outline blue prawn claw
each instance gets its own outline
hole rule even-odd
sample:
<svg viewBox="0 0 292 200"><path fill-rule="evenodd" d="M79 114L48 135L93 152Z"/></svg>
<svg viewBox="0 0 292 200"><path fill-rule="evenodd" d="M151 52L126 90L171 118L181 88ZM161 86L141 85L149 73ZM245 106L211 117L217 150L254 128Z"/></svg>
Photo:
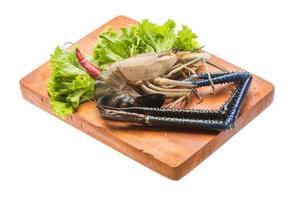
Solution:
<svg viewBox="0 0 292 200"><path fill-rule="evenodd" d="M103 117L108 119L136 123L150 126L195 129L200 129L221 131L231 129L235 127L235 124L238 117L243 100L246 95L253 77L249 72L244 71L242 72L233 72L215 73L210 75L212 79L213 84L238 83L237 87L228 100L222 105L220 109L216 110L181 109L173 108L137 107L115 108L99 104L100 113L101 111ZM211 85L210 81L207 73L196 75L197 80L193 81L193 85L197 88Z"/></svg>

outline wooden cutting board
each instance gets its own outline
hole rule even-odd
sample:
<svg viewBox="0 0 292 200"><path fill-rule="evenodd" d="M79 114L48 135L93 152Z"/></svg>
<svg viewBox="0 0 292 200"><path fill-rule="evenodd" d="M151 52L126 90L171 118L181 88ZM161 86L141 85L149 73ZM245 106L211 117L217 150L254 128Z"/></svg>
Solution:
<svg viewBox="0 0 292 200"><path fill-rule="evenodd" d="M272 84L253 74L253 79L248 93L243 104L241 112L234 129L222 132L205 132L194 130L185 131L181 130L155 128L140 126L135 126L125 123L105 120L101 118L100 114L96 109L96 105L92 102L87 102L80 106L77 112L73 114L64 121L133 159L161 174L173 180L178 180L190 171L218 148L272 103L274 94L274 88ZM23 97L28 101L46 111L52 114L47 93L47 86L50 73L50 67L48 61L20 80L20 85ZM198 99L194 98L190 107L195 108L215 108L220 106L230 95L232 86L224 85L216 87L215 95L211 94L211 89L207 87L200 90L205 100L200 104L197 104ZM86 36L77 42L83 52L90 54L93 47L100 32L110 25L115 29L135 23L136 21L124 16L118 16ZM243 69L241 69L213 55L211 61L224 67L231 71L238 71ZM211 68L212 72L215 69Z"/></svg>

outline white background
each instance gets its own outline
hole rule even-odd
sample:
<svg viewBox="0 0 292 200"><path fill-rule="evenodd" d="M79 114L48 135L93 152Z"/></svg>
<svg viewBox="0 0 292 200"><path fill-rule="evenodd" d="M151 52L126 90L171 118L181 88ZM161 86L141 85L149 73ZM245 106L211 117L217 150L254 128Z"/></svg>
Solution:
<svg viewBox="0 0 292 200"><path fill-rule="evenodd" d="M115 1L111 0L97 1L30 1L11 0L7 2L1 1L0 6L0 59L0 95L0 200L21 199L71 199L225 199L292 199L292 174L291 155L292 151L291 110L291 75L292 33L291 28L292 8L288 1L208 1L204 0L196 1L145 1ZM274 103L217 151L180 181L172 181L163 177L50 115L23 100L19 88L18 80L47 60L56 46L68 41L76 41L112 18L122 14L138 20L145 18L160 23L171 17L177 22L189 25L199 36L199 41L206 46L207 50L270 81L275 84L276 90Z"/></svg>

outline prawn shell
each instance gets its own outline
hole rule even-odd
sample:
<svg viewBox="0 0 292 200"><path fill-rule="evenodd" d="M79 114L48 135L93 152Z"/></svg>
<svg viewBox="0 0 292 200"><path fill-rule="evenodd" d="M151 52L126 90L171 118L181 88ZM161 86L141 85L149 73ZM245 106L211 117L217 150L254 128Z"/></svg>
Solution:
<svg viewBox="0 0 292 200"><path fill-rule="evenodd" d="M124 60L114 63L111 67L111 69L118 68L122 74L127 80L132 81L146 80L150 80L165 73L167 71L177 62L177 58L176 55L170 52L164 53L159 53L151 52L153 53L148 53L128 58Z"/></svg>

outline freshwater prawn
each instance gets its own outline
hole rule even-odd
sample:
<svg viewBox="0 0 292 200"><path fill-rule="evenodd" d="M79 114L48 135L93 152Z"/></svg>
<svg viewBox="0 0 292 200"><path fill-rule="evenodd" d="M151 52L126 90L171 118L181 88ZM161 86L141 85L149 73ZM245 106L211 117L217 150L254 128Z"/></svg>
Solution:
<svg viewBox="0 0 292 200"><path fill-rule="evenodd" d="M237 72L209 73L197 74L196 69L201 66L207 68L206 63L211 55L207 53L179 52L170 52L155 53L157 52L140 54L114 63L102 72L97 67L95 72L88 63L79 63L96 79L94 91L94 96L102 116L108 119L143 124L149 126L156 126L186 128L196 128L212 130L224 130L233 128L239 113L242 102L252 79L252 75L247 72ZM219 84L237 82L238 86L228 100L217 110L206 110L184 109L170 108L179 103L188 99L192 93L197 94L196 89L200 87L210 86L214 89L214 85ZM166 108L160 108L164 105L166 98L174 98L173 102ZM77 54L78 50L76 50L78 60L82 60L81 54Z"/></svg>

